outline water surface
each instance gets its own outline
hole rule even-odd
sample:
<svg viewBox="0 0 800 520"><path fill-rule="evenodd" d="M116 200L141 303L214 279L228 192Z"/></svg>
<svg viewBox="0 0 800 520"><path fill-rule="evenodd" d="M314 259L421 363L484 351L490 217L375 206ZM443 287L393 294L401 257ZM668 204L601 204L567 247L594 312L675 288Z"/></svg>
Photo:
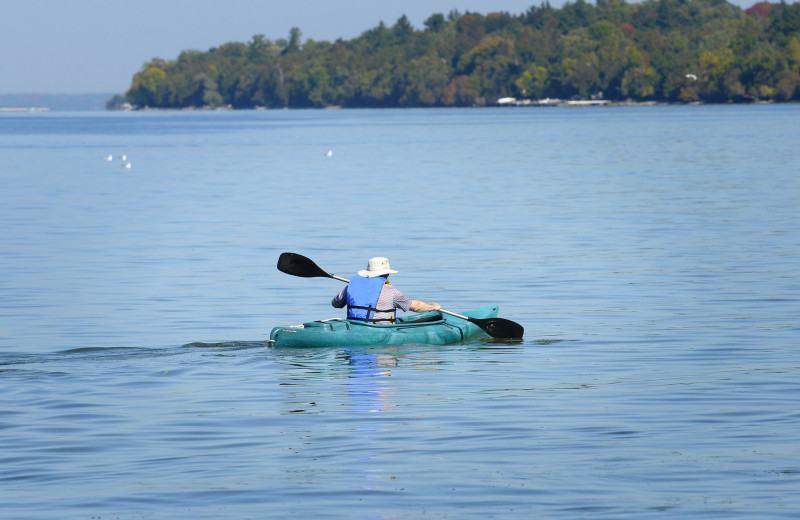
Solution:
<svg viewBox="0 0 800 520"><path fill-rule="evenodd" d="M4 518L544 518L796 518L800 508L799 332L800 107L783 105L564 109L400 110L0 114L0 392L0 500ZM328 271L348 278L372 256L387 256L398 271L392 282L410 296L460 311L492 303L527 330L522 343L477 341L445 347L410 346L284 351L264 347L270 327L341 315L328 302L341 287L335 280L292 278L274 269L280 251L304 253Z"/></svg>

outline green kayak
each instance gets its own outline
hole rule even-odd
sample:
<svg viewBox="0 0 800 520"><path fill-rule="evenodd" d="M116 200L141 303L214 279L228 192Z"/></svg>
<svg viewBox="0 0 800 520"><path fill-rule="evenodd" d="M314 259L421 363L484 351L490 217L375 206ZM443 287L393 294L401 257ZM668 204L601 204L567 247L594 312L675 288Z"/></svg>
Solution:
<svg viewBox="0 0 800 520"><path fill-rule="evenodd" d="M435 311L397 318L397 324L380 325L345 319L320 320L293 326L272 328L268 345L276 347L341 347L383 345L398 345L412 343L438 345L456 343L477 337L490 338L488 334L477 325L469 321ZM477 319L497 318L499 306L493 305L466 312L464 316Z"/></svg>

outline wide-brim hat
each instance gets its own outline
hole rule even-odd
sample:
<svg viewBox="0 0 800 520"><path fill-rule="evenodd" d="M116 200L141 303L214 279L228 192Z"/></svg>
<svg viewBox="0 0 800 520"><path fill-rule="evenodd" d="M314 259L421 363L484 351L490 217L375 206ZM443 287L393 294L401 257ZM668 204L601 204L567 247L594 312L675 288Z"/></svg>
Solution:
<svg viewBox="0 0 800 520"><path fill-rule="evenodd" d="M357 275L367 278L381 276L396 273L399 271L392 270L388 259L384 257L376 257L369 259L367 269L358 271Z"/></svg>

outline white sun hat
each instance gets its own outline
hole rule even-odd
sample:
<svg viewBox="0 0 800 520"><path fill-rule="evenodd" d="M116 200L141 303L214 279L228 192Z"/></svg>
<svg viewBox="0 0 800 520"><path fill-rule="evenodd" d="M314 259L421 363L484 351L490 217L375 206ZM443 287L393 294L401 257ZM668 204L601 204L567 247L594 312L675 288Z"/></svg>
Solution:
<svg viewBox="0 0 800 520"><path fill-rule="evenodd" d="M386 275L389 274L397 273L398 271L390 269L390 264L388 259L384 257L374 257L369 259L367 269L358 271L357 275L368 278Z"/></svg>

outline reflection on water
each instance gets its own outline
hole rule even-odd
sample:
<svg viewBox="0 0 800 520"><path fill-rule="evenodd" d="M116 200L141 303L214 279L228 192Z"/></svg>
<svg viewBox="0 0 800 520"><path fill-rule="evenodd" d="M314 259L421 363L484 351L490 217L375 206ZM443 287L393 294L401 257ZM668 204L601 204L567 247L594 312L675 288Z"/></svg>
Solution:
<svg viewBox="0 0 800 520"><path fill-rule="evenodd" d="M351 349L344 349L337 354L337 360L344 362L350 370L348 378L348 394L352 401L352 411L356 413L366 413L383 412L396 405L392 402L393 390L391 383L391 368L397 366L399 360L391 353L372 353L368 351L355 351Z"/></svg>
<svg viewBox="0 0 800 520"><path fill-rule="evenodd" d="M340 390L349 410L356 413L382 412L393 406L391 399L393 392L391 385L392 368L398 366L398 358L391 352L345 349L329 349L301 351L277 352L286 376L280 386L288 391L285 395L285 407L288 413L313 413L332 412L324 406L325 399ZM319 391L319 383L334 381L338 384Z"/></svg>
<svg viewBox="0 0 800 520"><path fill-rule="evenodd" d="M268 350L278 361L282 374L280 386L284 391L284 407L287 413L315 414L337 412L328 408L329 398L336 397L338 405L345 405L352 413L383 413L392 411L398 406L395 401L396 391L393 383L396 368L401 368L435 376L442 366L451 363L446 360L447 355L454 353L484 353L487 365L504 362L501 356L518 354L525 348L517 343L512 345L495 345L491 343L477 342L470 344L430 347L422 345L380 346L368 348L310 349L272 349Z"/></svg>

